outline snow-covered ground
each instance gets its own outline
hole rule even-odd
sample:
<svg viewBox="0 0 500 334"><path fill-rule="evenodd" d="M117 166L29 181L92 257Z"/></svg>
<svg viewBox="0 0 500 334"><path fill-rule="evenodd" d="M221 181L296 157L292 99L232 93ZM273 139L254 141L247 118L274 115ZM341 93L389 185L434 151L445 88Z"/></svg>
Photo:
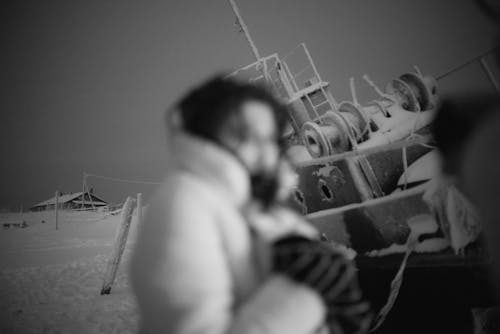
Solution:
<svg viewBox="0 0 500 334"><path fill-rule="evenodd" d="M110 295L101 296L100 291L107 262L121 217L102 213L76 212L60 211L58 231L55 227L54 212L25 213L22 217L18 214L0 214L0 223L8 221L24 220L30 225L26 228L15 228L5 229L0 224L0 333L131 333L137 331L138 315L128 279L128 262L136 233L136 217L133 218L127 245Z"/></svg>

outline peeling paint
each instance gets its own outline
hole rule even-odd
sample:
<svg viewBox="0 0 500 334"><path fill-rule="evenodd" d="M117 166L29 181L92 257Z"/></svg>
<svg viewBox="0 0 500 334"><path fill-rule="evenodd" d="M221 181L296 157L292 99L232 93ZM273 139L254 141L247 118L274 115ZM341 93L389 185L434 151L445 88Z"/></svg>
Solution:
<svg viewBox="0 0 500 334"><path fill-rule="evenodd" d="M312 173L314 176L327 178L327 177L331 176L332 172L335 170L339 170L336 166L332 165L326 165L322 167Z"/></svg>
<svg viewBox="0 0 500 334"><path fill-rule="evenodd" d="M297 188L296 188L294 192L294 196L293 197L296 202L297 203L298 203L301 208L303 216L304 214L305 216L308 212L308 209L306 203L304 193Z"/></svg>
<svg viewBox="0 0 500 334"><path fill-rule="evenodd" d="M324 165L323 167L319 167L316 171L312 172L312 175L321 178L328 178L332 180L332 181L341 185L345 184L346 182L344 175L340 168L334 165Z"/></svg>
<svg viewBox="0 0 500 334"><path fill-rule="evenodd" d="M334 195L332 189L331 190L324 179L320 179L318 182L318 187L323 201L328 201L330 202L334 200Z"/></svg>

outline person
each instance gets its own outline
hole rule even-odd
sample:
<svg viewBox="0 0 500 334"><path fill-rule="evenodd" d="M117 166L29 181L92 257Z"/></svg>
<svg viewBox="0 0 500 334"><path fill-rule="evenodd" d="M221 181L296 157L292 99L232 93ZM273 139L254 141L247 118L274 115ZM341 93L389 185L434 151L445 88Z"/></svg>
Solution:
<svg viewBox="0 0 500 334"><path fill-rule="evenodd" d="M485 308L474 309L473 313L475 325L474 333L500 333L500 307L498 303L500 299L500 235L500 224L498 224L500 192L500 156L497 151L500 143L500 100L497 93L475 93L460 97L449 97L441 103L432 126L433 134L442 159L442 171L446 178L450 179L468 198L477 212L482 229L482 241L486 246L488 253L487 259L489 263L490 281L488 285L492 285L495 293L492 303ZM500 27L500 1L476 0L474 1L485 16ZM492 49L492 59L497 67L500 63L500 37L497 29L497 36ZM498 73L493 72L492 80L497 91Z"/></svg>
<svg viewBox="0 0 500 334"><path fill-rule="evenodd" d="M330 329L351 332L365 331L369 323L369 306L364 302L357 286L355 269L343 255L318 242L318 232L294 212L282 205L293 186L292 170L283 153L281 139L287 116L286 109L265 88L217 76L189 92L167 118L171 150L169 167L163 184L152 198L146 216L140 229L131 262L131 281L140 311L142 332L179 334L196 333L276 333L299 334L328 332L327 322ZM337 300L346 307L331 307Z"/></svg>
<svg viewBox="0 0 500 334"><path fill-rule="evenodd" d="M434 136L443 161L443 174L452 180L470 200L478 212L483 230L483 239L488 247L491 258L491 268L499 298L500 296L500 245L498 241L500 237L500 228L497 222L498 213L498 202L500 194L500 175L498 171L500 167L500 156L497 152L500 141L500 100L497 96L487 95L477 95L461 98L446 99L441 105L433 125Z"/></svg>

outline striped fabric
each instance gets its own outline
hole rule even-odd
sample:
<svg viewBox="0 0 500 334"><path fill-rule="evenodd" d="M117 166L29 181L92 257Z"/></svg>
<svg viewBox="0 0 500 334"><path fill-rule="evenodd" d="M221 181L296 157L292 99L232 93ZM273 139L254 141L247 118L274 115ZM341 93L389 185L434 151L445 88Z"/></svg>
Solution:
<svg viewBox="0 0 500 334"><path fill-rule="evenodd" d="M300 283L307 285L316 291L322 298L328 310L326 321L331 333L367 333L372 317L369 303L364 301L357 280L356 268L344 255L324 242L317 241L298 236L289 236L276 241L273 246L273 267L274 271L281 273Z"/></svg>

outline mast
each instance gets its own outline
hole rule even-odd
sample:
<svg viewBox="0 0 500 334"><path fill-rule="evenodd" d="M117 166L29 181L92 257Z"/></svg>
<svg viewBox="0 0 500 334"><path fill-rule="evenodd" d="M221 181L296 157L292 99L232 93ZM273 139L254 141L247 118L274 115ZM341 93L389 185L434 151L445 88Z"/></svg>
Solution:
<svg viewBox="0 0 500 334"><path fill-rule="evenodd" d="M235 4L235 0L229 0L229 2L233 10L233 11L237 18L237 23L241 28L244 33L247 40L257 61L261 61L261 57L259 52L255 44L252 39L248 29L240 13L236 3Z"/></svg>

